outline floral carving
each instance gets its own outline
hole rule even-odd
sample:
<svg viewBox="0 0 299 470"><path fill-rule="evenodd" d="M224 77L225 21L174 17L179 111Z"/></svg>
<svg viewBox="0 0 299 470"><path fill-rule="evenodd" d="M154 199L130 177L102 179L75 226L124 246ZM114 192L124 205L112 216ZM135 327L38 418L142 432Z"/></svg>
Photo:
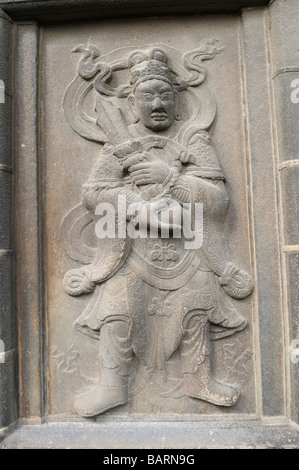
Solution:
<svg viewBox="0 0 299 470"><path fill-rule="evenodd" d="M152 303L149 307L148 310L148 314L152 316L153 315L159 316L162 317L164 316L169 317L171 316L171 302L166 298L169 293L168 291L161 293L161 298L154 297Z"/></svg>
<svg viewBox="0 0 299 470"><path fill-rule="evenodd" d="M163 263L164 261L169 262L176 262L178 259L178 254L176 250L176 248L174 244L169 244L163 245L155 244L152 251L150 253L150 259L153 261L159 261Z"/></svg>

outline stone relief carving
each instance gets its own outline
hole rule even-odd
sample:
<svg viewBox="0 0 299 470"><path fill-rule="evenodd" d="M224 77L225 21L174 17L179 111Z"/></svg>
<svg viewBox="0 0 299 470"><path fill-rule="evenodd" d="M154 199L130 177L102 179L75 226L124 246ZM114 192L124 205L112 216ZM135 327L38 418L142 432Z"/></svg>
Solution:
<svg viewBox="0 0 299 470"><path fill-rule="evenodd" d="M214 377L211 342L245 329L246 321L238 312L229 298L242 299L252 294L253 286L250 276L232 263L224 227L229 201L223 173L208 131L216 115L215 101L206 83L207 72L203 62L212 59L224 49L217 45L218 39L203 40L199 48L184 54L166 45L148 45L138 48L122 48L101 57L95 46L77 46L73 52L81 52L77 75L67 88L63 102L66 119L72 128L83 138L103 144L99 157L88 180L82 187L82 202L71 211L63 221L62 234L68 256L82 266L66 273L63 282L64 291L71 296L90 295L90 302L74 324L76 330L99 341L99 381L92 390L76 398L74 405L78 414L87 417L95 416L129 401L132 389L131 383L136 367L143 368L142 379L158 386L161 396L187 396L221 406L233 406L241 393L236 387L219 381ZM97 223L101 230L107 229L105 238L98 235L96 248L84 240L83 234L88 228L96 231ZM197 226L200 230L200 243L194 243ZM189 232L183 231L186 220L190 223Z"/></svg>

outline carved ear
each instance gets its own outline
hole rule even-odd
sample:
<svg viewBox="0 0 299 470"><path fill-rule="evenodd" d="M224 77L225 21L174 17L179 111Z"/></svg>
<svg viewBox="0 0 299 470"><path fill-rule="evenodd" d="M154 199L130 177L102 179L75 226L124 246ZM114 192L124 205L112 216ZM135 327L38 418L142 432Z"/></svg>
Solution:
<svg viewBox="0 0 299 470"><path fill-rule="evenodd" d="M131 93L128 98L129 103L133 114L133 123L138 123L140 119L136 112L134 97Z"/></svg>
<svg viewBox="0 0 299 470"><path fill-rule="evenodd" d="M179 111L179 96L177 91L174 92L175 108L175 120L180 121L181 119L181 117Z"/></svg>

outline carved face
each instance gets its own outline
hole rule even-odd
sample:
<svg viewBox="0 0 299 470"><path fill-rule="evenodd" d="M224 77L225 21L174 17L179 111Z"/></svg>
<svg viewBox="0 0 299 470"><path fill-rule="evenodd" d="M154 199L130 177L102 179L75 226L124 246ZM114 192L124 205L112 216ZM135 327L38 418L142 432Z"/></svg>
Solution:
<svg viewBox="0 0 299 470"><path fill-rule="evenodd" d="M135 95L133 100L133 104L138 117L143 125L148 128L155 131L160 131L168 129L173 123L175 116L175 95L172 86L161 80L153 79L140 83L135 90Z"/></svg>

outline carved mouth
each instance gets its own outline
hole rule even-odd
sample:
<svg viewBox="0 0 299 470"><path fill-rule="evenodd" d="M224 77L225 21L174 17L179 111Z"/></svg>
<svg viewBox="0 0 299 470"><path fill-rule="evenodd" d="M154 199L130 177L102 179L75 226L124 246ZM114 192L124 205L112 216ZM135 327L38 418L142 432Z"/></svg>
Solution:
<svg viewBox="0 0 299 470"><path fill-rule="evenodd" d="M154 121L165 121L168 117L168 115L164 113L153 113L152 112L151 117Z"/></svg>

